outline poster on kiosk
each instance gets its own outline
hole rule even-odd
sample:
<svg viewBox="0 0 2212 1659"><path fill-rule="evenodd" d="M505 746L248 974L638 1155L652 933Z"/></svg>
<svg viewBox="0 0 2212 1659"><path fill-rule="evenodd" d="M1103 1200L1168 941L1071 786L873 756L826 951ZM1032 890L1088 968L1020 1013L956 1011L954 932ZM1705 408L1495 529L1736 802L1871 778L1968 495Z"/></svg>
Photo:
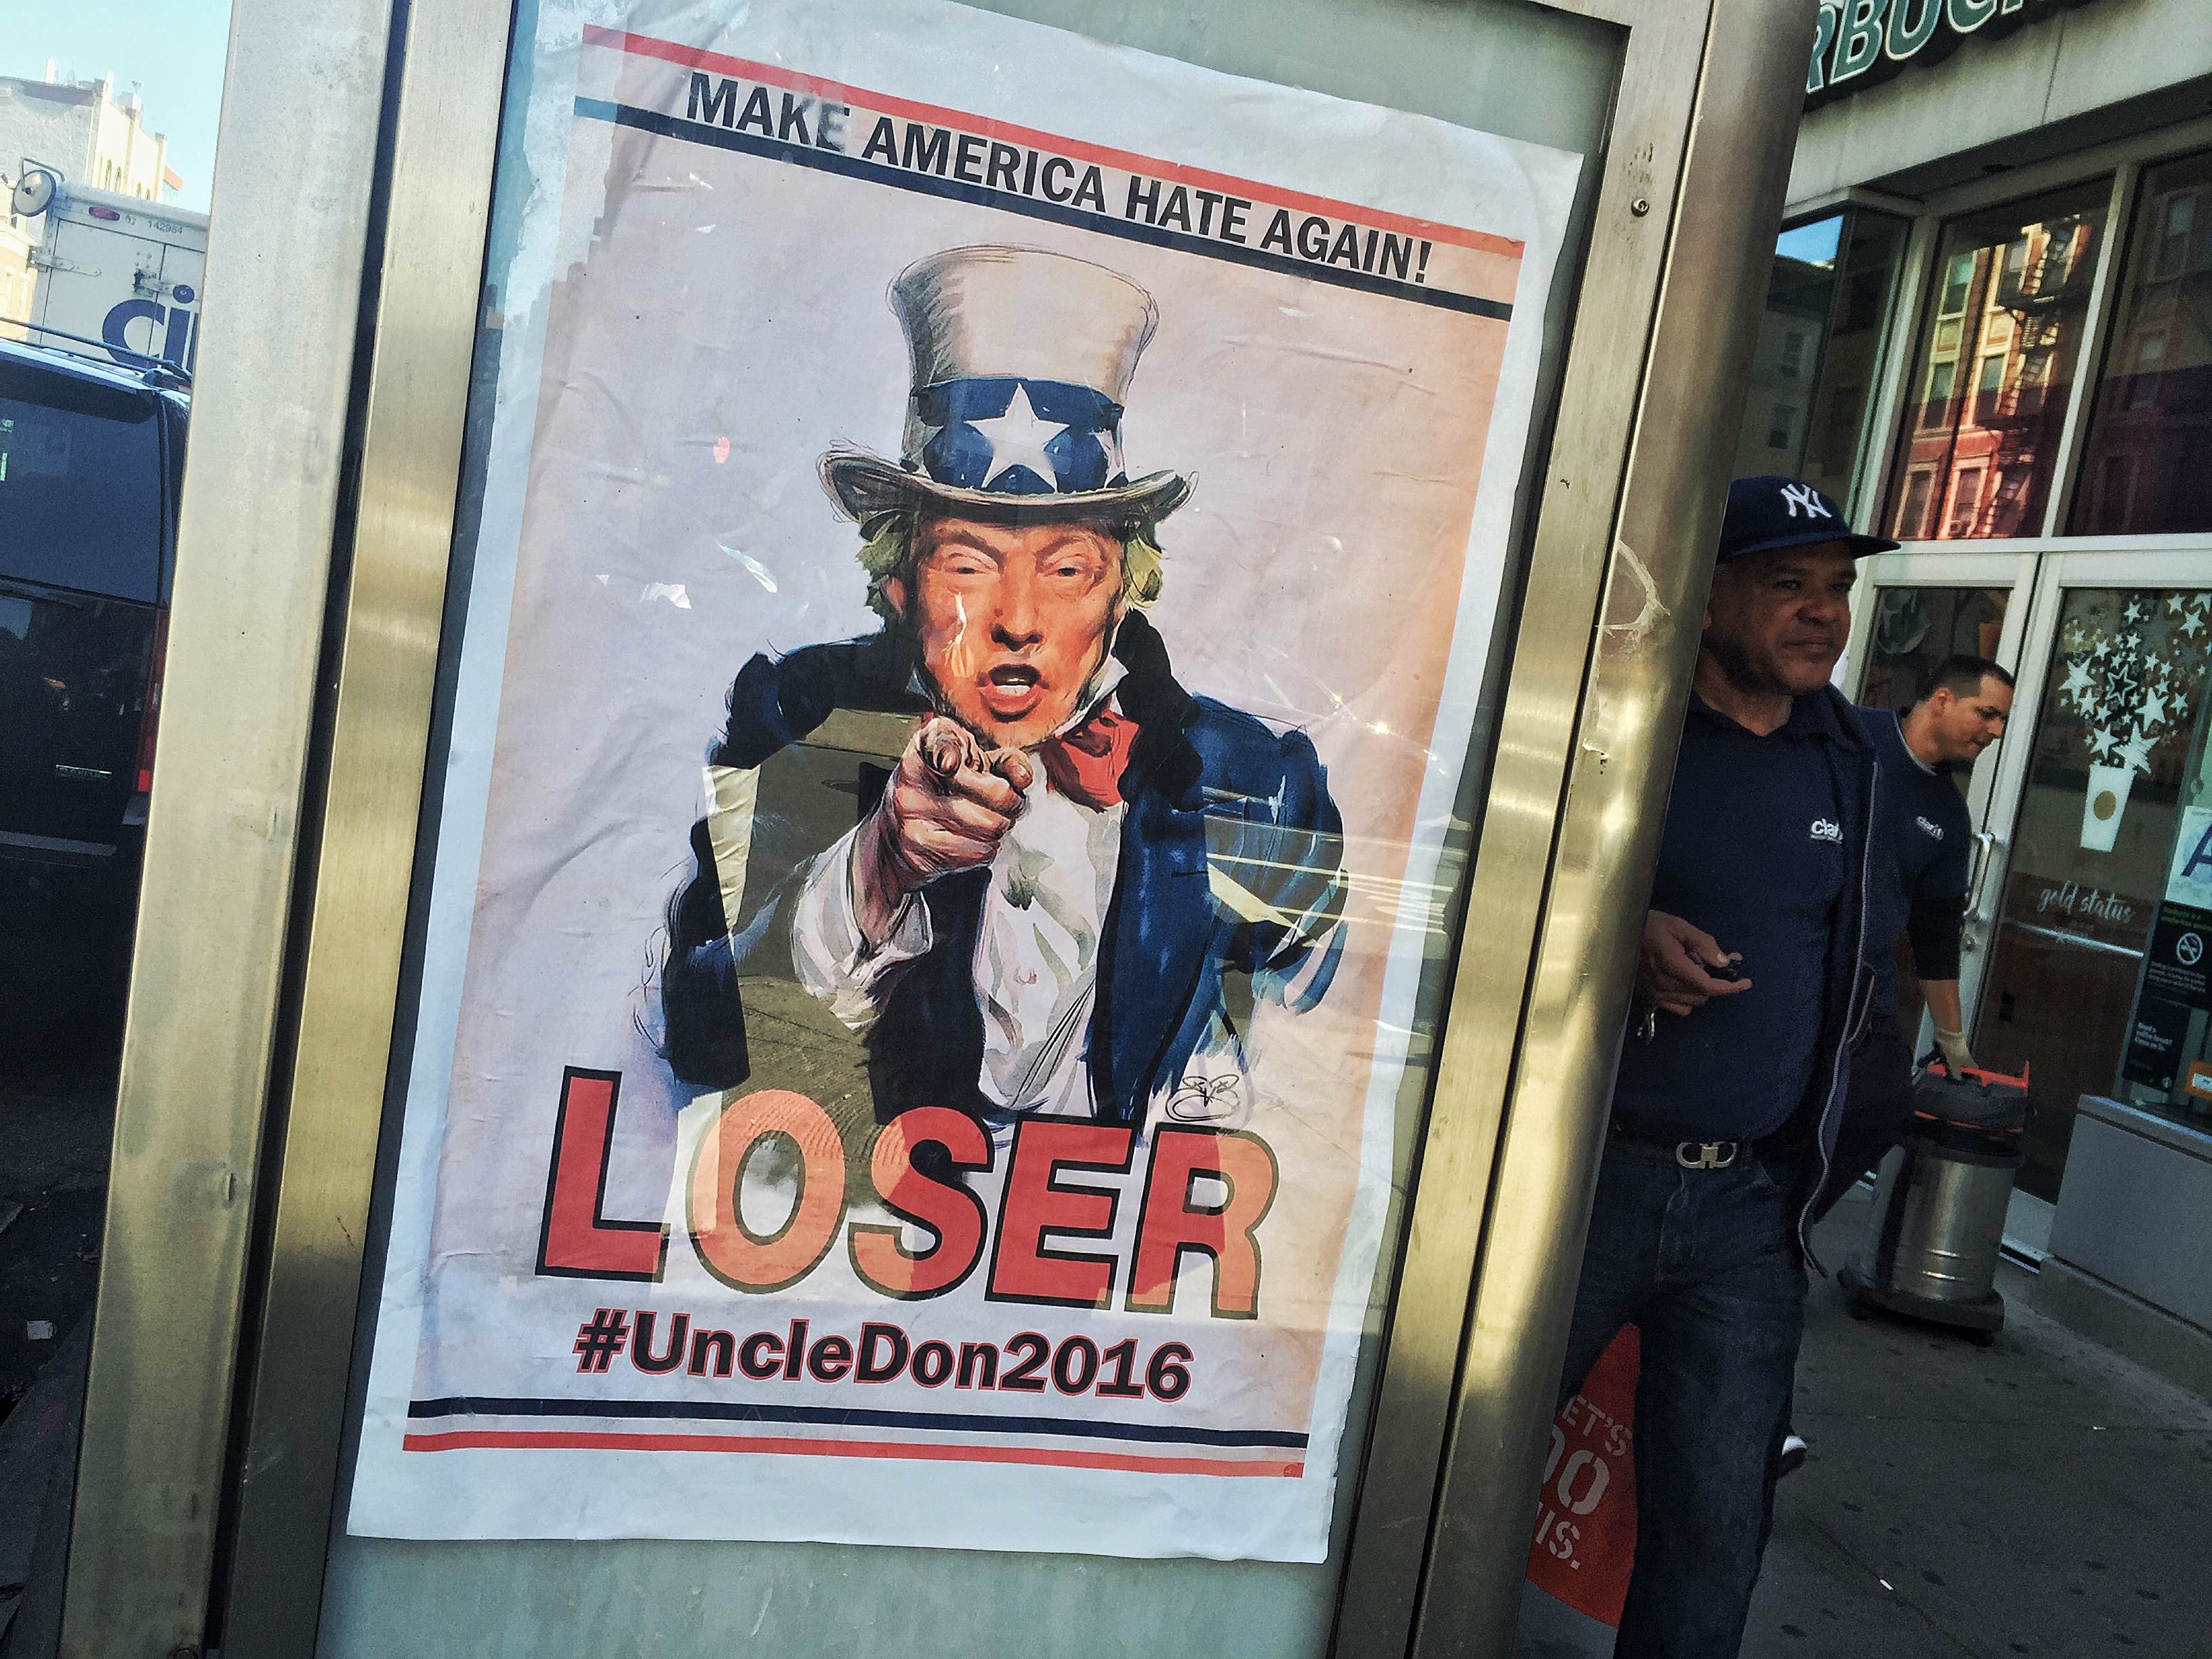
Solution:
<svg viewBox="0 0 2212 1659"><path fill-rule="evenodd" d="M750 5L596 5L540 23L494 242L507 239L495 399L446 761L431 789L436 840L421 994L350 1528L374 1536L799 1540L1143 1556L1322 1560L1403 1117L1428 1064L1420 975L1449 954L1461 791L1506 564L1552 265L1577 174L1576 157L1418 117L1216 73L938 0L763 0Z"/></svg>

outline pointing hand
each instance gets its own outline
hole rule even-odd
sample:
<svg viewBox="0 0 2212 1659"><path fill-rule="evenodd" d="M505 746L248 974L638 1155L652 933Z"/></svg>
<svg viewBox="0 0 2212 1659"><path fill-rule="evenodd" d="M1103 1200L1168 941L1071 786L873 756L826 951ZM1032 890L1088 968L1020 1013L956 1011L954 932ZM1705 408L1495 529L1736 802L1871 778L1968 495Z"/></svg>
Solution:
<svg viewBox="0 0 2212 1659"><path fill-rule="evenodd" d="M926 720L910 740L877 807L855 838L852 874L856 912L863 936L874 945L888 937L901 906L910 894L939 876L988 864L1024 807L1023 793L1034 779L1032 763L1018 749L986 752L971 732L954 720L939 716Z"/></svg>

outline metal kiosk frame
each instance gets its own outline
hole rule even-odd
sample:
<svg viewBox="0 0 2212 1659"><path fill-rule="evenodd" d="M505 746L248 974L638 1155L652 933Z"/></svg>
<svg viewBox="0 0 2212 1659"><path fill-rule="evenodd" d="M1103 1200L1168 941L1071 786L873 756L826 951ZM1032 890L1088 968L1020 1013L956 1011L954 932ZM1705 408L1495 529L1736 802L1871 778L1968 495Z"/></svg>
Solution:
<svg viewBox="0 0 2212 1659"><path fill-rule="evenodd" d="M175 1659L198 1654L219 1599L227 1659L313 1653L380 1133L424 771L511 13L504 0L333 0L311 8L236 0L221 141L206 349L202 356L63 1626L69 1659ZM1543 471L1532 477L1525 577L1462 934L1485 942L1456 963L1339 1607L1334 1650L1346 1659L1498 1653L1513 1619L1604 1115L1747 366L1812 32L1810 0L1547 0L1618 33L1618 76ZM1530 1504L1499 1506L1485 1494L1522 1487Z"/></svg>

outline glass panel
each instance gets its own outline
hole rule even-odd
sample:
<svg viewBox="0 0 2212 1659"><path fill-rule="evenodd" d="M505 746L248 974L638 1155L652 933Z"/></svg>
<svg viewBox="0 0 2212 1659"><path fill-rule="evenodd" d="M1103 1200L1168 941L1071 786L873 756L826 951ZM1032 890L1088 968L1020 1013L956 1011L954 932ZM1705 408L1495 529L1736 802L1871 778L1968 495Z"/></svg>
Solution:
<svg viewBox="0 0 2212 1659"><path fill-rule="evenodd" d="M1901 710L1911 705L1925 677L1948 656L1960 653L1996 659L2012 590L2005 587L1911 586L1881 586L1873 590L1874 617L1868 636L1865 666L1857 701L1865 707Z"/></svg>
<svg viewBox="0 0 2212 1659"><path fill-rule="evenodd" d="M2172 1087L2190 1042L2202 1042L2202 1012L2175 1025L2173 986L2155 987L2148 1013L2132 1014L2183 826L2183 805L2201 791L2212 593L2189 590L2081 589L2066 592L2037 724L1990 961L1984 976L1974 1051L1984 1063L2009 1073L2031 1064L2036 1116L2029 1127L2021 1185L2029 1193L2056 1200L2078 1097L2111 1091L2134 1029L2142 1019L2160 1026L2178 1072L2162 1074Z"/></svg>
<svg viewBox="0 0 2212 1659"><path fill-rule="evenodd" d="M14 580L150 606L157 601L164 526L163 392L152 385L119 386L91 380L59 365L14 357L0 359L0 568Z"/></svg>
<svg viewBox="0 0 2212 1659"><path fill-rule="evenodd" d="M1944 227L1929 307L1909 381L1898 476L1887 516L1890 533L1903 540L1962 539L2033 534L2041 531L2059 437L2071 392L2109 194L2109 185L2094 180L2046 197L1970 215Z"/></svg>
<svg viewBox="0 0 2212 1659"><path fill-rule="evenodd" d="M1325 1648L1488 741L1417 708L1424 676L1397 672L1432 623L1471 716L1492 633L1461 604L1463 533L1402 592L1343 582L1344 559L1397 557L1379 527L1480 469L1503 550L1523 437L1418 459L1452 414L1456 345L1422 364L1418 396L1377 379L1399 283L1459 297L1450 258L1413 274L1335 252L1361 332L1324 339L1338 307L1296 258L1325 263L1327 191L1300 185L1318 252L1258 246L1270 223L1238 177L1297 179L1315 152L1258 115L1285 94L1251 83L1136 79L1138 60L1084 57L1121 92L1038 106L1075 49L957 7L844 7L846 32L817 28L823 7L521 9L440 715L453 758L428 803L436 866L395 1177L378 1201L393 1255L356 1385L356 1472L333 1539L322 1652L528 1650L539 1657L930 1648L1319 1656ZM949 875L868 950L814 951L876 896L854 826L937 754L911 722L933 705L967 716L969 732L1018 719L1046 672L961 687L930 641L951 639L1025 524L993 519L966 542L849 492L1064 490L1066 469L1117 463L1121 396L1076 408L1088 385L1030 368L1016 385L940 372L914 404L899 315L957 362L1025 313L928 289L912 264L953 245L1040 241L1119 272L1020 349L1114 338L1145 360L1126 397L1131 474L1202 449L1206 483L1163 534L1159 602L1117 625L1221 704L1158 701L1162 668L1125 660L1110 711L1157 736L1114 750L1111 721L1039 741L1033 821L1063 827L1003 879L998 864ZM1006 10L1224 71L1418 112L1421 155L1455 155L1469 126L1595 156L1610 104L1618 35L1536 5L1308 1L1233 26L1186 6L1007 5ZM1200 1280L1243 1237L1215 1226L1166 1270L1171 1312L1094 1285L1046 1305L989 1270L926 1298L881 1288L899 1253L929 1255L969 1212L934 1207L927 1225L878 1200L906 1142L875 1122L900 1091L943 1083L965 1112L918 1142L902 1191L973 1203L994 1240L1033 1211L1041 1273L1088 1273L1145 1215L1233 1203L1266 1172L1198 1173L1150 1212L1114 1186L1131 1131L1097 1107L1101 1068L1182 1066L1180 1087L1136 1093L1146 1157L1179 1124L1212 1145L1283 1112L1299 1198L1276 1205L1268 1281L1304 1310L1274 1325L1209 1326ZM1218 774L1218 759L1293 726L1342 811L1346 945L1316 947L1333 925L1318 827L1229 884L1258 796ZM1056 872L1157 848L1130 836L1187 718L1237 726L1213 761L1198 750L1178 869L1118 943ZM986 106L993 134L1066 145L1097 120L1103 166L1137 167L1164 123L1191 191L1115 179L1103 198L1139 236L1082 217L1076 174L1037 167L1052 211L991 197L1029 189L1012 147L926 146ZM821 1259L819 1307L804 1330L771 1314L784 1285L743 1297L745 1253L842 1199L864 1224ZM754 144L741 82L785 68L819 94L830 76L852 139ZM1340 518L1315 409L1353 408L1404 483ZM1524 267L1514 302L1532 410L1557 357L1573 258ZM830 641L890 628L916 657L886 680L865 662L814 706ZM765 1152L724 1146L744 1102L820 1103L828 1133L764 1131ZM869 1319L905 1326L905 1370L860 1393L857 1353L828 1352ZM1274 1030L1336 1078L1288 1099L1261 1094L1256 1059ZM1369 1259L1302 1248L1328 1228L1322 1184L1370 1206ZM1022 1146L1078 1133L1093 1149L1001 1212ZM1093 1022L1110 988L1132 1031L1163 997L1182 1016L1125 1056L1115 1025ZM1201 312L1237 272L1299 286L1242 311ZM836 997L879 959L869 1044L855 1042ZM1112 335L1093 313L1142 284L1158 301L1141 327ZM1268 257L1196 256L1229 197L1247 244ZM869 158L862 88L911 148ZM669 994L681 982L741 998L702 1024ZM1404 997L1402 1019L1332 1024L1370 991ZM915 410L905 468L858 459L852 442L901 455L898 409ZM878 189L859 163L931 171L929 185ZM1052 973L1094 984L1096 1002L1040 1003ZM1407 117L1362 110L1341 141L1395 130ZM1099 769L1141 793L1072 793ZM939 998L945 1018L926 1026L902 986ZM1207 1532L1206 1506L1245 1504L1246 1521ZM814 459L862 523L837 522ZM1213 1480L1164 1506L1151 1482ZM1219 131L1179 125L1218 94ZM1303 1460L1340 1471L1332 1492L1304 1482ZM1343 1401L1341 1444L1310 1399ZM1234 934L1254 946L1240 967L1215 946Z"/></svg>
<svg viewBox="0 0 2212 1659"><path fill-rule="evenodd" d="M0 31L0 58L31 78L0 76L0 1646L11 1659L46 1659L56 1651L82 1406L110 1174L110 1147L156 717L166 663L167 611L207 237L209 192L228 28L228 4L158 8L15 6ZM118 72L88 79L67 66L112 64Z"/></svg>
<svg viewBox="0 0 2212 1659"><path fill-rule="evenodd" d="M1867 637L1866 662L1856 701L1865 708L1902 711L1912 705L1928 676L1947 658L1960 653L1996 659L2012 592L2008 587L1883 586L1873 589L1874 616ZM1917 1032L1923 1004L1909 948L1900 943L1898 951L1897 1015L1901 1030ZM1954 781L1965 786L1966 775L1954 775Z"/></svg>
<svg viewBox="0 0 2212 1659"><path fill-rule="evenodd" d="M2081 452L2083 465L2069 528L2076 534L2154 533L2212 529L2212 151L2146 169L2140 189L2112 334Z"/></svg>
<svg viewBox="0 0 2212 1659"><path fill-rule="evenodd" d="M1773 472L1802 477L1838 499L1849 499L1907 228L1904 221L1863 210L1853 210L1786 229L1778 237L1734 470L1737 477Z"/></svg>

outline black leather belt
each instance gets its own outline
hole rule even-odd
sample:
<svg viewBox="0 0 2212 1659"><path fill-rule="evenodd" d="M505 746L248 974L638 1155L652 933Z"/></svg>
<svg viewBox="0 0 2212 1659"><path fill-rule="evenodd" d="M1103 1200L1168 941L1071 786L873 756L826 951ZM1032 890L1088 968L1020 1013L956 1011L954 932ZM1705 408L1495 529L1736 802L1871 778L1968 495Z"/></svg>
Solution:
<svg viewBox="0 0 2212 1659"><path fill-rule="evenodd" d="M1754 1151L1758 1143L1737 1139L1704 1140L1673 1138L1654 1133L1616 1118L1610 1124L1609 1137L1611 1143L1635 1154L1668 1161L1687 1170L1711 1170L1729 1168Z"/></svg>

